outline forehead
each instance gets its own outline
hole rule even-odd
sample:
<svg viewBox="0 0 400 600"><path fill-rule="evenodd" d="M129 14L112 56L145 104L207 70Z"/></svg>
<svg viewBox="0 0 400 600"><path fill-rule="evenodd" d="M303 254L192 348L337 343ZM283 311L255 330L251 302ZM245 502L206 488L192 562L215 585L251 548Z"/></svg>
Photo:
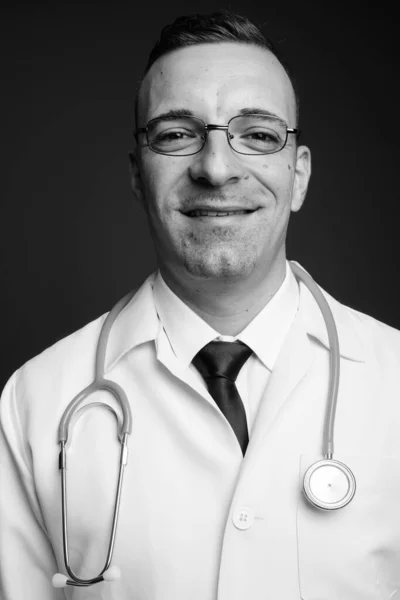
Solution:
<svg viewBox="0 0 400 600"><path fill-rule="evenodd" d="M244 108L260 108L278 115L294 127L296 113L294 92L288 76L282 66L273 54L266 49L243 43L216 43L214 44L201 44L175 50L161 57L154 63L144 79L140 90L138 108L139 124L142 125L149 120L171 110L185 108L211 123L213 119L228 119Z"/></svg>

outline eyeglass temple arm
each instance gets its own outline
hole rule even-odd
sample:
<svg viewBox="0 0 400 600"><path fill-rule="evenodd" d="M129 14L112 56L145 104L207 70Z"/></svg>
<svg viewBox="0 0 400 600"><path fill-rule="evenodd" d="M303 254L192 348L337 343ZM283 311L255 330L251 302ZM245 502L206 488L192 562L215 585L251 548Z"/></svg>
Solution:
<svg viewBox="0 0 400 600"><path fill-rule="evenodd" d="M299 139L301 132L301 130L297 128L287 128L287 133L291 133L296 135L297 139Z"/></svg>
<svg viewBox="0 0 400 600"><path fill-rule="evenodd" d="M136 141L137 143L138 141L138 135L141 133L145 133L147 132L147 128L137 128L137 129L133 131L133 135Z"/></svg>

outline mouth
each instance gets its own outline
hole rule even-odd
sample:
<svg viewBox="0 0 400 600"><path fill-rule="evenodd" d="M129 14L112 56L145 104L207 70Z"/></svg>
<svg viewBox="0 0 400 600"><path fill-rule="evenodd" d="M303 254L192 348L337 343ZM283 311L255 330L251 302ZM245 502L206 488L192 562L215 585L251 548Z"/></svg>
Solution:
<svg viewBox="0 0 400 600"><path fill-rule="evenodd" d="M247 210L249 209L242 209L222 211L200 209L197 209L182 213L190 218L201 217L219 217L238 216L253 213L258 209Z"/></svg>

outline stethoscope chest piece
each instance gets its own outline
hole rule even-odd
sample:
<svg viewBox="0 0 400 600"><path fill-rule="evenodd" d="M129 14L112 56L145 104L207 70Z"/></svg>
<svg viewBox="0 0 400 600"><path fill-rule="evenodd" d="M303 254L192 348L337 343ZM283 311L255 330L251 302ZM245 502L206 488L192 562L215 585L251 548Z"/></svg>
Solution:
<svg viewBox="0 0 400 600"><path fill-rule="evenodd" d="M307 498L315 507L327 510L333 510L341 508L347 505L352 499L355 493L356 487L356 482L353 472L345 464L333 459L325 459L317 462L310 466L306 472L304 478L303 486L304 492Z"/></svg>

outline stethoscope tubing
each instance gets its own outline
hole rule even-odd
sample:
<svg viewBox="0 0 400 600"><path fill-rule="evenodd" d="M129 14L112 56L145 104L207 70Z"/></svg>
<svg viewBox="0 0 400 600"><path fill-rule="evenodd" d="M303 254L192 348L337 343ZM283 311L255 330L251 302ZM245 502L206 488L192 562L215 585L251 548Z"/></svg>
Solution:
<svg viewBox="0 0 400 600"><path fill-rule="evenodd" d="M66 465L65 443L63 440L62 445L61 472L62 508L63 547L65 567L74 585L86 587L104 580L102 575L110 566L114 549L119 512L124 471L127 461L128 454L127 443L129 433L124 433L121 441L121 445L116 498L115 502L112 521L112 525L107 555L104 567L97 577L90 579L81 579L73 572L69 562L67 519L67 504Z"/></svg>
<svg viewBox="0 0 400 600"><path fill-rule="evenodd" d="M59 466L61 473L62 534L63 540L63 548L65 568L71 579L65 582L69 585L86 587L104 580L103 575L110 566L114 549L120 504L124 469L127 463L128 447L128 437L132 430L132 415L130 405L125 392L120 385L113 381L104 378L105 362L108 338L114 321L131 299L135 292L130 292L121 299L113 308L107 316L103 324L99 338L96 354L95 367L95 379L90 385L76 395L65 410L61 419L58 431L58 440L60 445ZM66 448L71 420L81 403L92 394L101 390L107 391L115 397L122 409L122 423L119 438L121 443L118 478L109 543L104 567L98 576L90 579L81 579L73 572L69 562L68 533L67 484L66 477L67 463ZM99 405L95 401L92 405ZM105 405L113 411L110 406Z"/></svg>
<svg viewBox="0 0 400 600"><path fill-rule="evenodd" d="M133 296L135 292L129 292L116 304L107 316L103 324L99 338L96 354L95 365L95 377L93 382L83 390L75 396L66 409L63 414L59 425L58 434L58 439L59 443L68 441L68 430L71 419L77 408L85 399L96 391L103 390L110 392L120 404L123 414L123 418L121 434L131 433L132 429L132 415L129 402L125 392L120 385L113 381L104 378L106 352L109 335L113 324L117 317L129 302Z"/></svg>
<svg viewBox="0 0 400 600"><path fill-rule="evenodd" d="M106 318L101 329L96 353L94 381L74 397L62 415L58 431L58 438L60 446L59 465L61 477L62 527L64 561L67 572L71 578L70 580L60 574L55 575L66 580L59 586L68 585L86 587L104 580L107 571L110 567L115 543L121 496L124 468L127 464L128 438L132 430L132 415L127 395L120 385L104 377L107 344L110 332L116 318L129 302L136 292L130 292L115 305ZM110 538L104 567L98 576L91 579L81 579L74 574L69 564L66 465L66 447L71 420L74 414L99 403L94 402L77 410L79 406L87 397L100 390L105 390L112 394L121 406L123 417L119 437L121 444L117 489L114 507ZM310 275L294 262L290 261L290 266L296 278L304 283L318 304L324 319L328 335L330 351L330 365L328 397L325 420L322 451L324 459L311 466L306 473L305 480L309 481L316 470L327 463L340 471L341 475L353 480L351 489L346 497L346 502L338 502L331 508L337 508L343 506L350 501L354 494L355 488L354 476L349 468L333 459L334 443L334 430L340 374L340 356L338 335L333 315L328 303L321 291ZM304 490L310 502L319 508L329 508L329 504L313 496L309 483ZM115 411L109 405L100 403L111 410L116 415Z"/></svg>
<svg viewBox="0 0 400 600"><path fill-rule="evenodd" d="M338 334L333 315L328 303L321 291L310 275L291 260L290 265L293 272L307 287L317 302L325 322L328 336L330 351L330 366L329 379L328 400L325 419L322 453L327 461L333 459L334 445L334 428L340 377L340 351Z"/></svg>

